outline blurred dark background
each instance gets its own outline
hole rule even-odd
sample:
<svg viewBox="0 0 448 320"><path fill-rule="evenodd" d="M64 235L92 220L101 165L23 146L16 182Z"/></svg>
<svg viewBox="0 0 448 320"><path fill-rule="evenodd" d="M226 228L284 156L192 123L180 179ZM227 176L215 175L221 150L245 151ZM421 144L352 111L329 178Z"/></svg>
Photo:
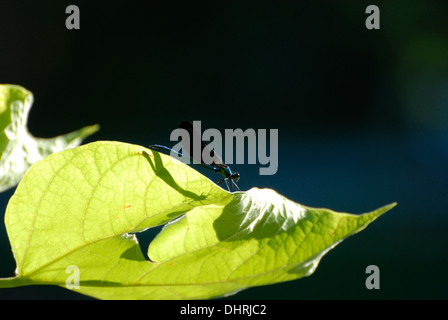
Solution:
<svg viewBox="0 0 448 320"><path fill-rule="evenodd" d="M141 1L112 2L100 1L4 1L0 2L0 83L19 84L33 92L36 99L28 121L31 133L39 137L51 137L98 122L102 129L86 141L115 140L148 146L155 143L170 145L169 135L181 120L201 120L203 128L279 129L279 170L274 176L258 176L258 165L232 165L233 169L241 173L240 188L267 187L305 205L361 214L395 201L399 205L356 236L348 239L326 255L313 275L301 280L246 290L231 298L240 299L448 299L447 255L448 203L448 38L448 1L391 1L237 2L182 3ZM79 299L88 298L61 288L46 286L0 289L0 299ZM2 219L0 226L0 277L13 276L15 265ZM81 13L81 30L67 30L65 8L71 4L79 5ZM365 268L372 263L380 268L380 290L367 290ZM380 30L366 30L366 6L376 4L380 10ZM0 194L1 213L14 190Z"/></svg>

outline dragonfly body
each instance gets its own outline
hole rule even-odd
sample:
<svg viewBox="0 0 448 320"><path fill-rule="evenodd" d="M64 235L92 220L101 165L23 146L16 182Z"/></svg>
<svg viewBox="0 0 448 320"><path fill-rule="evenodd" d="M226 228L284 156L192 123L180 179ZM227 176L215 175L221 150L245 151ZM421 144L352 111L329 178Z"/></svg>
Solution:
<svg viewBox="0 0 448 320"><path fill-rule="evenodd" d="M213 155L213 162L210 164L204 163L201 157L199 165L220 174L225 177L216 183L220 184L225 182L228 189L230 192L230 184L234 190L240 190L236 183L240 179L240 174L231 170L229 166L223 163L222 159L203 141L201 140L202 150L209 149L206 151ZM184 158L188 158L193 162L192 157L188 157L181 153L168 147L160 145L151 145L149 148L157 150L163 149L168 151L173 152L180 156ZM192 123L187 121L183 121L179 126L179 128L187 130L190 134L190 138L194 137L193 136L193 132L195 129Z"/></svg>

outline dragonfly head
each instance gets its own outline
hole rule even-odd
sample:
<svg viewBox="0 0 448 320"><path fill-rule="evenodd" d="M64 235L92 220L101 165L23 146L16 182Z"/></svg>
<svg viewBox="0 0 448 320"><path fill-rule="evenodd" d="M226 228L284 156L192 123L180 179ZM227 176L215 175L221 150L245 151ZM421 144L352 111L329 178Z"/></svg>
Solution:
<svg viewBox="0 0 448 320"><path fill-rule="evenodd" d="M240 173L236 172L234 172L232 176L236 183L237 181L238 183L238 181L240 177Z"/></svg>

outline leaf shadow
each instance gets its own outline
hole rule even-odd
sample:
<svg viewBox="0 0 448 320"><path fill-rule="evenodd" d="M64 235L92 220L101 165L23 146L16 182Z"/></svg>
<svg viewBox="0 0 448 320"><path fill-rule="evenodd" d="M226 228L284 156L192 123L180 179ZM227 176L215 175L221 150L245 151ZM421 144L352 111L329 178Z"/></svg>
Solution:
<svg viewBox="0 0 448 320"><path fill-rule="evenodd" d="M163 164L160 154L156 152L150 156L146 151L142 151L142 155L143 155L150 165L155 174L161 179L169 186L176 191L184 196L192 199L196 201L206 200L206 195L199 195L193 192L186 190L179 185L175 180L168 170L167 170ZM151 157L154 158L154 163L151 159Z"/></svg>
<svg viewBox="0 0 448 320"><path fill-rule="evenodd" d="M136 246L131 247L123 252L120 256L121 260L122 259L137 261L146 261L146 260L142 253L141 249L138 245Z"/></svg>
<svg viewBox="0 0 448 320"><path fill-rule="evenodd" d="M89 287L123 287L123 284L119 282L108 281L102 280L86 280L84 281L80 281L79 283L80 287L84 286Z"/></svg>
<svg viewBox="0 0 448 320"><path fill-rule="evenodd" d="M236 195L229 203L225 205L222 212L213 223L213 228L219 241L228 242L254 239L259 240L269 238L278 231L276 224L269 220L269 214L256 210L252 206L246 207L242 201L239 195Z"/></svg>

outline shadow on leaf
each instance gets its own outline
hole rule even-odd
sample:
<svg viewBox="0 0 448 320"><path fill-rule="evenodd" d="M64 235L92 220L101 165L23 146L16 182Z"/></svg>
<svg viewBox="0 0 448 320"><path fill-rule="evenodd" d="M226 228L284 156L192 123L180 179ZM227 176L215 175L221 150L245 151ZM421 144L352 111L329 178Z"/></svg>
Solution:
<svg viewBox="0 0 448 320"><path fill-rule="evenodd" d="M206 199L206 195L199 195L193 192L184 189L180 186L177 183L168 170L164 166L160 154L155 151L152 156L154 159L154 163L151 159L151 157L146 151L142 151L143 155L150 165L156 175L161 179L169 186L184 196L192 199L196 201L200 201Z"/></svg>

